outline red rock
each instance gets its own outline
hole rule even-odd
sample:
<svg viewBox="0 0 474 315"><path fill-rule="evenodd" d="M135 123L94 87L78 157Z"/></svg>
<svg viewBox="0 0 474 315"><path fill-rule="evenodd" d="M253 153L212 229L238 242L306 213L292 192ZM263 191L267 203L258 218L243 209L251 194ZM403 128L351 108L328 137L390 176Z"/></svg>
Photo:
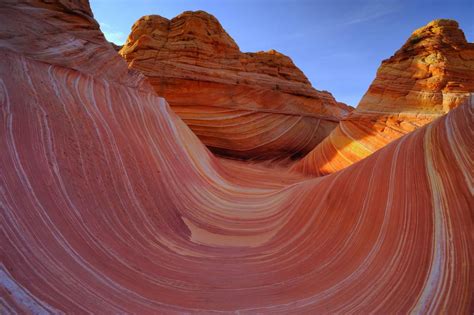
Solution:
<svg viewBox="0 0 474 315"><path fill-rule="evenodd" d="M346 167L368 156L390 142L430 122L466 101L474 90L474 44L467 41L457 22L450 20L436 20L415 31L399 51L389 59L382 62L375 79L362 99L356 110L340 122L339 126L309 154L294 167L310 174L322 175L334 172Z"/></svg>
<svg viewBox="0 0 474 315"><path fill-rule="evenodd" d="M255 313L472 313L473 269L471 262L473 241L472 132L473 102L458 107L445 116L393 142L371 156L337 173L315 179L307 178L284 169L264 167L247 162L223 161L214 157L190 130L146 84L132 87L136 74L123 72L120 64L113 65L116 72L96 73L87 58L77 59L99 51L96 59L105 63L115 50L103 39L98 40L93 31L75 33L67 21L75 22L77 9L88 14L92 30L95 26L87 6L71 1L54 4L30 1L0 3L0 18L11 27L0 38L0 74L0 97L0 300L4 313L209 313L215 311ZM28 36L31 46L45 48L35 52L27 49L23 36ZM54 26L56 31L45 37L37 35ZM64 49L80 39L82 43L75 49ZM69 60L62 50L76 59Z"/></svg>
<svg viewBox="0 0 474 315"><path fill-rule="evenodd" d="M208 147L216 153L243 158L271 159L286 158L307 153L326 137L351 108L336 101L330 93L315 90L305 76L293 63L290 58L274 50L254 53L242 53L236 43L226 32L215 17L202 11L184 13L171 20L155 15L142 17L133 25L131 34L120 52L131 68L139 70L146 75L158 94L165 97L174 110Z"/></svg>
<svg viewBox="0 0 474 315"><path fill-rule="evenodd" d="M95 76L122 83L131 87L141 87L145 83L143 75L136 71L128 69L126 65L120 62L120 57L104 43L105 38L99 28L99 24L93 19L87 0L59 1L12 1L8 0L1 5L1 13L4 18L0 24L0 47L39 61L76 70ZM28 10L20 10L21 5L27 6ZM36 35L38 39L32 40L32 35ZM12 35L12 30L16 31Z"/></svg>

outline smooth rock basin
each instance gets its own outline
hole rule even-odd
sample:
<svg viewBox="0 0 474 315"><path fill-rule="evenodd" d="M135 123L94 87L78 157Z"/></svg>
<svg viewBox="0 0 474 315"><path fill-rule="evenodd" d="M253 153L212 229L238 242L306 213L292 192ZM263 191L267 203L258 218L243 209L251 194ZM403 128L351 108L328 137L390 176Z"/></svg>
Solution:
<svg viewBox="0 0 474 315"><path fill-rule="evenodd" d="M5 1L0 4L0 156L0 304L3 313L282 313L472 313L473 279L473 191L474 103L472 97L440 118L401 137L371 155L343 169L323 177L314 177L275 165L224 160L215 157L157 93L141 73L129 69L100 32L86 1Z"/></svg>

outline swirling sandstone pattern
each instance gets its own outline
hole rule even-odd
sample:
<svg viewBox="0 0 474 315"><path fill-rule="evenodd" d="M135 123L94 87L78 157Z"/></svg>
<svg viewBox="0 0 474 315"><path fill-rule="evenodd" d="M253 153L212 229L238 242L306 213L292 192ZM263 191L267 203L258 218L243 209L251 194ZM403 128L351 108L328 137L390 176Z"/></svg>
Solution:
<svg viewBox="0 0 474 315"><path fill-rule="evenodd" d="M304 75L293 63L290 58L273 50L266 52L242 53L214 16L202 11L184 13L170 20L157 15L145 16L134 24L130 36L120 52L131 68L139 70L146 75L158 94L166 99L173 109L210 149L219 154L248 159L277 159L306 154L327 136L341 118L349 112L350 107L336 101L330 93L315 90Z"/></svg>
<svg viewBox="0 0 474 315"><path fill-rule="evenodd" d="M465 102L474 90L474 44L468 43L457 22L450 20L436 20L414 32L402 48L388 60L383 61L375 79L355 111L341 121L338 127L294 168L311 174L322 175L337 171L366 157L395 139L420 127L447 113L451 109Z"/></svg>
<svg viewBox="0 0 474 315"><path fill-rule="evenodd" d="M470 103L460 106L436 121L394 142L362 161L337 173L319 178L308 178L281 170L216 159L145 81L137 88L129 85L140 81L136 74L121 73L122 77L115 79L112 71L101 75L90 70L88 50L98 49L97 35L87 39L95 25L90 18L91 30L74 33L64 23L87 11L87 2L73 1L50 3L28 1L24 3L1 3L0 17L15 29L26 25L27 38L0 37L0 212L1 228L0 301L2 312L135 313L225 312L256 313L405 313L410 311L428 313L472 313L473 279L473 161L472 157L474 105ZM44 49L30 55L22 40L28 39ZM61 22L49 37L36 36L56 22ZM114 49L102 39L104 63ZM59 59L58 51L69 51L76 60ZM76 52L67 49L79 39L83 41ZM57 46L40 45L42 41L52 41Z"/></svg>

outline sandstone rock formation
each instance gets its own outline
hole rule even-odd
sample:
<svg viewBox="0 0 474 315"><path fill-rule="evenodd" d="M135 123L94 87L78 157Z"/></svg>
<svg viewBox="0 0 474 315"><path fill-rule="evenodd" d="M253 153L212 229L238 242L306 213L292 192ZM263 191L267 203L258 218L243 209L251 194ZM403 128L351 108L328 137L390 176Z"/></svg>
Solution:
<svg viewBox="0 0 474 315"><path fill-rule="evenodd" d="M2 2L2 21L0 25L0 47L36 60L81 71L92 76L104 78L136 88L141 88L141 85L149 85L145 81L143 75L136 71L131 70L122 62L120 57L111 49L109 44L104 44L105 38L99 28L99 24L93 19L87 0L81 0L67 1L63 0L53 1L15 1L7 0ZM11 10L15 3L21 6L25 3L27 10ZM33 35L38 36L37 40L32 40Z"/></svg>
<svg viewBox="0 0 474 315"><path fill-rule="evenodd" d="M277 159L308 153L335 128L340 118L347 114L350 107L336 101L330 93L315 90L305 76L293 63L290 58L274 50L254 53L243 53L214 16L202 11L184 13L170 20L156 15L146 16L140 19L133 25L131 34L120 52L131 68L139 70L146 75L159 95L165 97L173 109L212 151L225 155L250 159Z"/></svg>
<svg viewBox="0 0 474 315"><path fill-rule="evenodd" d="M335 174L315 179L247 163L217 159L136 73L128 73L122 58L109 65L114 69L97 70L115 54L113 48L99 35L86 1L10 1L0 3L0 19L10 27L2 29L0 40L0 303L4 313L197 313L226 312L255 313L472 313L474 271L472 264L472 211L473 207L472 162L474 103L462 105L434 122L394 142L364 160Z"/></svg>
<svg viewBox="0 0 474 315"><path fill-rule="evenodd" d="M389 59L382 62L375 79L357 107L348 117L342 120L337 128L309 154L295 166L295 169L318 175L332 173L366 157L395 139L416 129L447 113L451 109L465 102L474 90L474 43L468 43L457 22L450 20L436 20L415 31L399 51Z"/></svg>

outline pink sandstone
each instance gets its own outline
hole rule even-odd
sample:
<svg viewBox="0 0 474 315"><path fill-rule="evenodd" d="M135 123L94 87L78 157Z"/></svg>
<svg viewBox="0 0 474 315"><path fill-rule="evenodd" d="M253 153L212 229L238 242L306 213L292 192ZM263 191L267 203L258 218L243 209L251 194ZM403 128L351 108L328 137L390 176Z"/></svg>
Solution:
<svg viewBox="0 0 474 315"><path fill-rule="evenodd" d="M284 169L264 167L246 162L224 161L215 157L138 74L130 71L104 39L86 1L9 1L1 3L0 70L0 306L5 313L200 313L223 312L256 313L473 313L473 244L472 127L474 102L464 103L442 117L390 143L367 158L333 174L319 178L304 177Z"/></svg>

